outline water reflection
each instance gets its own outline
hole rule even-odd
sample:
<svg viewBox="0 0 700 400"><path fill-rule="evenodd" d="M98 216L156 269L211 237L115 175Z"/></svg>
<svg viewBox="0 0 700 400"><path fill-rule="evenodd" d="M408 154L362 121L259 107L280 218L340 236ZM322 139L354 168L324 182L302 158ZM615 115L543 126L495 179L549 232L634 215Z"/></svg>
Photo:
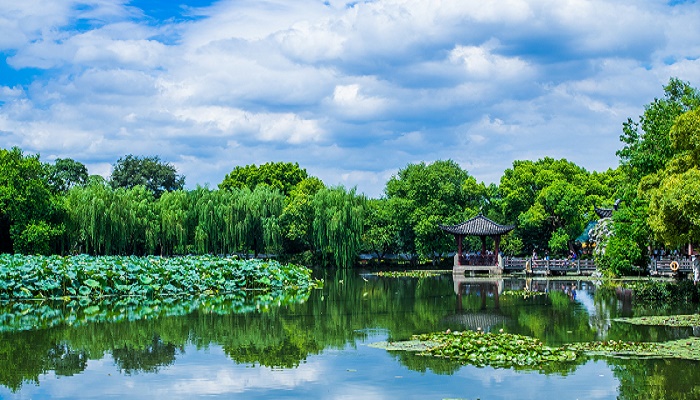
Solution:
<svg viewBox="0 0 700 400"><path fill-rule="evenodd" d="M147 398L164 393L149 391L149 386L163 391L179 389L183 398L210 395L242 394L246 397L325 397L325 393L377 393L377 396L507 398L507 387L522 398L533 398L512 384L529 380L540 396L555 390L569 390L577 398L591 397L591 390L598 390L606 398L640 398L641 388L694 399L696 374L691 363L674 360L630 360L604 359L565 365L552 365L539 373L559 376L557 383L539 381L525 372L468 367L441 359L370 349L363 345L369 341L408 339L413 334L449 329L503 330L536 337L552 345L571 342L610 339L644 341L677 338L693 334L692 328L640 327L610 321L615 317L635 314L634 305L613 289L600 288L591 282L572 279L453 279L449 274L428 278L383 278L367 274L360 276L355 271L323 272L326 286L294 302L242 308L226 302L217 303L215 307L181 308L181 314L163 304L150 304L151 312L101 305L98 310L77 306L72 315L66 309L44 310L49 315L69 316L30 330L30 324L17 316L28 309L5 304L1 310L11 310L13 317L0 319L0 396L59 397L61 393L71 393L77 397L100 397L107 394ZM96 375L111 378L83 393L68 389L94 379ZM530 297L508 293L524 290L543 294ZM125 382L144 391L137 394L126 387ZM15 320L23 329L12 328ZM678 376L680 388L672 382ZM133 318L120 318L125 312Z"/></svg>

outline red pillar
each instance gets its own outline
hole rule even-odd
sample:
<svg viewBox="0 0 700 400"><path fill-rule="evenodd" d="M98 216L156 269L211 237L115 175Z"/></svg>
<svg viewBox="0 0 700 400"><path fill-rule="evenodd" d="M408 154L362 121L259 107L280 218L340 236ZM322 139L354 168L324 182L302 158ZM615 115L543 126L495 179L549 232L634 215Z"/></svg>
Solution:
<svg viewBox="0 0 700 400"><path fill-rule="evenodd" d="M462 257L462 242L463 238L462 235L456 235L458 247L458 255L459 265L461 265Z"/></svg>

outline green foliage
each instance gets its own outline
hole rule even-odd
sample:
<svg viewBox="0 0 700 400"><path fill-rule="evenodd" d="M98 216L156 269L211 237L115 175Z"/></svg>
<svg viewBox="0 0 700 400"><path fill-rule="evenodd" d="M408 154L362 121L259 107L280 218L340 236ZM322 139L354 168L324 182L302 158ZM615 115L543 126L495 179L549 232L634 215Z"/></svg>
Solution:
<svg viewBox="0 0 700 400"><path fill-rule="evenodd" d="M112 188L125 188L129 189L138 186L144 186L157 198L165 191L170 191L182 189L184 185L185 177L177 175L175 167L169 163L162 162L158 156L146 157L141 157L130 155L120 158L114 166L110 180Z"/></svg>
<svg viewBox="0 0 700 400"><path fill-rule="evenodd" d="M670 137L674 147L677 151L665 169L656 174L652 174L645 177L640 184L640 197L644 196L649 202L648 224L651 230L659 241L671 247L679 247L688 243L696 243L700 242L700 176L700 108L679 116L670 131Z"/></svg>
<svg viewBox="0 0 700 400"><path fill-rule="evenodd" d="M280 223L284 238L284 247L286 252L297 253L314 249L313 228L313 222L314 214L312 201L315 195L318 191L325 188L324 184L317 177L309 177L298 183L291 191L286 199L286 203L280 218Z"/></svg>
<svg viewBox="0 0 700 400"><path fill-rule="evenodd" d="M517 227L513 234L520 239L525 249L541 249L548 248L550 242L556 232L554 244L560 247L564 236L569 244L577 237L593 214L593 208L603 202L610 202L614 195L612 185L616 174L613 170L605 173L590 174L584 169L566 160L555 160L550 157L535 161L514 161L512 169L507 169L501 179L497 202L506 221L517 221Z"/></svg>
<svg viewBox="0 0 700 400"><path fill-rule="evenodd" d="M46 168L39 160L39 156L25 156L20 149L16 147L10 150L0 149L0 252L10 252L15 251L29 253L45 253L53 248L50 243L60 230L56 221L60 213L53 199L46 176Z"/></svg>
<svg viewBox="0 0 700 400"><path fill-rule="evenodd" d="M336 187L318 190L312 201L314 213L313 225L315 246L319 249L325 262L329 260L328 254L332 255L333 262L337 267L346 268L352 266L361 249L361 244L364 222L366 200L364 196L357 195L354 188L349 191L342 187Z"/></svg>
<svg viewBox="0 0 700 400"><path fill-rule="evenodd" d="M439 228L439 224L447 225L459 223L477 214L486 204L487 188L480 184L455 162L451 160L441 160L430 164L410 164L400 171L387 182L385 190L389 207L394 213L394 228L403 240L399 245L401 251L411 254L415 252L432 260L437 254L443 254L455 249L454 238L446 234Z"/></svg>
<svg viewBox="0 0 700 400"><path fill-rule="evenodd" d="M617 234L610 237L605 244L605 251L596 256L596 264L599 269L615 276L632 275L638 273L640 265L645 268L647 260L643 255L638 244L628 236Z"/></svg>
<svg viewBox="0 0 700 400"><path fill-rule="evenodd" d="M57 158L53 164L47 166L48 174L48 181L54 192L60 193L64 193L74 186L85 186L88 182L88 172L87 167L83 164L70 158L66 159Z"/></svg>
<svg viewBox="0 0 700 400"><path fill-rule="evenodd" d="M246 188L253 190L259 185L263 184L279 190L287 196L294 188L298 184L308 177L306 170L299 167L298 163L284 162L268 162L259 167L254 164L245 166L236 166L224 179L219 185L220 189Z"/></svg>
<svg viewBox="0 0 700 400"><path fill-rule="evenodd" d="M645 176L655 173L664 168L674 154L669 133L677 117L686 112L700 106L700 92L688 83L672 77L664 88L664 98L656 99L646 107L644 112L636 122L630 118L623 126L623 134L619 137L625 146L617 152L629 184L634 186Z"/></svg>
<svg viewBox="0 0 700 400"><path fill-rule="evenodd" d="M563 228L558 228L552 235L549 241L548 246L553 253L552 255L559 254L557 255L562 255L566 254L570 237Z"/></svg>
<svg viewBox="0 0 700 400"><path fill-rule="evenodd" d="M63 232L62 227L58 227L51 225L45 221L35 221L28 224L21 233L15 245L15 251L24 254L29 254L50 255L53 250L52 245Z"/></svg>
<svg viewBox="0 0 700 400"><path fill-rule="evenodd" d="M617 247L611 251L607 250L602 263L613 270L623 271L646 266L649 245L654 246L653 238L670 245L677 245L697 234L691 231L687 213L693 213L692 201L684 200L688 193L679 184L688 184L685 180L691 176L681 177L673 175L681 175L693 166L687 159L693 152L695 122L692 114L683 117L674 129L674 124L679 116L700 106L700 91L673 77L664 88L664 97L649 104L636 122L630 119L623 125L623 134L619 137L625 146L617 152L624 175L618 193L623 207L615 213L613 231L616 238L610 244Z"/></svg>
<svg viewBox="0 0 700 400"><path fill-rule="evenodd" d="M367 203L367 214L365 220L365 224L364 233L362 239L362 246L364 251L376 255L380 261L389 253L396 252L399 248L400 239L398 236L399 229L396 224L393 211L390 207L390 202L385 199L369 199Z"/></svg>
<svg viewBox="0 0 700 400"><path fill-rule="evenodd" d="M172 258L146 257L91 257L87 256L65 257L54 256L50 257L34 256L0 255L0 299L71 298L85 298L94 299L113 296L133 296L160 297L205 294L225 294L254 289L266 292L290 288L307 289L311 286L310 270L296 265L283 265L275 261L245 260L230 258L195 256Z"/></svg>
<svg viewBox="0 0 700 400"><path fill-rule="evenodd" d="M578 356L576 352L562 347L558 348L546 346L538 339L525 336L506 333L489 333L469 331L417 335L414 339L437 343L436 346L429 347L426 353L439 357L450 358L478 366L490 366L506 368L513 367L536 367L551 362L574 362Z"/></svg>

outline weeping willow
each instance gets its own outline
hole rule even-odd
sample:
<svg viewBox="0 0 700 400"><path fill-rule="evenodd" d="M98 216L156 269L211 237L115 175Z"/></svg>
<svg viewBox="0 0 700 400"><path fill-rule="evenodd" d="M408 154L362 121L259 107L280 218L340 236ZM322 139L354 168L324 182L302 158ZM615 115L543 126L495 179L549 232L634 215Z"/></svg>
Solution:
<svg viewBox="0 0 700 400"><path fill-rule="evenodd" d="M111 188L102 184L95 183L85 187L73 187L67 194L65 198L65 207L67 214L66 233L68 237L66 241L70 245L68 251L92 254L104 254L105 248L105 243L108 239L109 225L109 216L107 212L108 206L111 202Z"/></svg>
<svg viewBox="0 0 700 400"><path fill-rule="evenodd" d="M337 266L345 268L352 266L361 249L361 239L363 231L365 207L366 201L365 197L357 195L355 189L347 191L342 187L320 189L315 195L312 202L314 211L313 229L314 235L314 242L317 248L321 250L324 261L327 261L330 255Z"/></svg>
<svg viewBox="0 0 700 400"><path fill-rule="evenodd" d="M194 233L193 224L190 209L190 197L187 192L179 189L178 191L166 192L159 198L157 206L160 217L160 238L161 254L174 255L183 255L192 252L190 244L190 238Z"/></svg>
<svg viewBox="0 0 700 400"><path fill-rule="evenodd" d="M220 254L243 253L252 253L256 256L263 252L278 252L281 248L281 234L279 221L284 205L284 195L277 190L264 186L258 186L252 191L247 188L228 190L211 190L200 188L194 193L194 212L195 220L194 237L195 247L198 253L213 253Z"/></svg>
<svg viewBox="0 0 700 400"><path fill-rule="evenodd" d="M74 187L65 196L65 206L68 216L65 242L70 244L68 251L99 255L156 254L166 255L189 254L231 254L236 253L256 256L262 253L278 253L282 252L284 234L281 219L285 204L285 196L278 190L261 184L254 189L212 190L200 187L194 190L167 192L157 199L144 187L113 189L103 181L83 187ZM313 219L313 242L327 260L332 260L337 266L351 266L359 252L363 223L365 198L340 187L320 190L313 196L310 215Z"/></svg>

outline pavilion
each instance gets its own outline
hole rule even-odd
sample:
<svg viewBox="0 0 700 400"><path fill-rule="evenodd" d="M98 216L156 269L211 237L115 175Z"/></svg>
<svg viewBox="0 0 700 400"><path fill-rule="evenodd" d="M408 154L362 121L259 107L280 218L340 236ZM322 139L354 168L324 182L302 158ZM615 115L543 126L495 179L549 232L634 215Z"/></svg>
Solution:
<svg viewBox="0 0 700 400"><path fill-rule="evenodd" d="M502 267L499 262L499 251L501 236L509 232L516 227L513 225L500 225L480 214L464 222L456 225L438 225L442 230L446 232L454 235L457 241L458 249L454 259L453 274L458 274L462 275L467 271L473 272L478 271L487 271L490 273L498 273L502 272ZM481 252L477 255L473 256L463 254L462 242L465 236L475 236L480 237L482 243ZM491 237L494 242L494 249L492 254L487 254L486 243L486 237Z"/></svg>

